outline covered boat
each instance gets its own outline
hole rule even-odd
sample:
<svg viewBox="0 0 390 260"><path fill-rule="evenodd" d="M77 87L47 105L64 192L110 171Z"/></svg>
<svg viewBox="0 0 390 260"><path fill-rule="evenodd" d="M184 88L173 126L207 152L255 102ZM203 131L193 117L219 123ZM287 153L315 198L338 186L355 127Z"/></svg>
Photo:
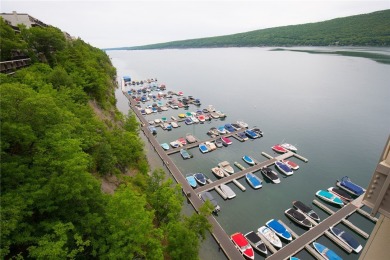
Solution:
<svg viewBox="0 0 390 260"><path fill-rule="evenodd" d="M257 189L261 188L262 187L262 183L261 179L257 177L257 176L252 173L246 173L245 177L247 181L252 187L252 188Z"/></svg>
<svg viewBox="0 0 390 260"><path fill-rule="evenodd" d="M253 128L250 130L254 132L258 135L260 136L258 137L262 137L263 135L263 131L261 129L257 128Z"/></svg>
<svg viewBox="0 0 390 260"><path fill-rule="evenodd" d="M243 234L239 232L238 232L230 236L232 241L235 246L240 252L242 255L249 259L254 259L254 252L252 247L247 240Z"/></svg>
<svg viewBox="0 0 390 260"><path fill-rule="evenodd" d="M341 260L343 259L336 254L336 253L325 246L319 243L315 242L313 242L313 246L319 254L325 258L325 259L330 260Z"/></svg>
<svg viewBox="0 0 390 260"><path fill-rule="evenodd" d="M200 143L202 144L199 144L199 148L202 153L206 153L209 152L208 148L207 147L204 143Z"/></svg>
<svg viewBox="0 0 390 260"><path fill-rule="evenodd" d="M254 131L247 129L243 132L250 138L253 139L255 139L259 137Z"/></svg>
<svg viewBox="0 0 390 260"><path fill-rule="evenodd" d="M282 247L282 243L278 236L269 228L265 226L263 226L258 229L258 232L264 236L272 245L278 248L280 248Z"/></svg>
<svg viewBox="0 0 390 260"><path fill-rule="evenodd" d="M292 236L290 232L286 229L284 225L279 222L278 220L272 219L266 223L266 224L269 228L273 230L277 235L288 241L290 241L292 240Z"/></svg>
<svg viewBox="0 0 390 260"><path fill-rule="evenodd" d="M291 209L287 209L285 212L286 215L295 222L300 225L307 228L311 228L312 227L312 223L310 221L306 216L295 209L293 208L289 208Z"/></svg>
<svg viewBox="0 0 390 260"><path fill-rule="evenodd" d="M221 184L220 187L221 191L225 194L228 199L231 199L235 197L236 195L234 191L228 186L225 184Z"/></svg>
<svg viewBox="0 0 390 260"><path fill-rule="evenodd" d="M294 162L293 162L289 160L282 160L283 163L287 164L287 166L288 166L293 170L297 170L299 169L299 165Z"/></svg>
<svg viewBox="0 0 390 260"><path fill-rule="evenodd" d="M297 150L297 148L293 145L288 143L284 143L280 145L282 146L282 147L291 151L296 152Z"/></svg>
<svg viewBox="0 0 390 260"><path fill-rule="evenodd" d="M345 231L341 229L334 227L330 227L330 231L338 238L344 243L351 248L354 252L358 253L361 251L362 247L360 243L351 235Z"/></svg>
<svg viewBox="0 0 390 260"><path fill-rule="evenodd" d="M197 183L193 175L191 174L187 174L186 176L186 180L187 180L191 187L195 188L197 187Z"/></svg>
<svg viewBox="0 0 390 260"><path fill-rule="evenodd" d="M179 126L176 122L172 121L171 124L172 127L175 128L179 127Z"/></svg>
<svg viewBox="0 0 390 260"><path fill-rule="evenodd" d="M242 159L247 163L250 165L255 165L255 163L253 159L249 156L245 155Z"/></svg>
<svg viewBox="0 0 390 260"><path fill-rule="evenodd" d="M328 191L339 197L343 200L347 202L349 202L353 200L352 196L347 192L345 190L333 187L329 187L331 188L328 188Z"/></svg>
<svg viewBox="0 0 390 260"><path fill-rule="evenodd" d="M179 137L177 141L180 142L181 145L183 146L187 144L187 142L185 138L184 137L180 137L180 139Z"/></svg>
<svg viewBox="0 0 390 260"><path fill-rule="evenodd" d="M215 143L216 147L220 148L223 147L223 143L221 139L222 138L219 138L215 140Z"/></svg>
<svg viewBox="0 0 390 260"><path fill-rule="evenodd" d="M210 170L215 174L213 175L215 175L220 178L222 178L226 175L223 173L225 173L223 169L219 167L215 167Z"/></svg>
<svg viewBox="0 0 390 260"><path fill-rule="evenodd" d="M263 254L266 255L268 254L267 248L264 243L261 239L258 234L253 231L251 231L246 234L245 235L246 239L247 239L254 249Z"/></svg>
<svg viewBox="0 0 390 260"><path fill-rule="evenodd" d="M206 191L207 192L204 192L200 194L199 195L199 196L204 202L208 200L209 201L211 202L214 207L214 211L216 214L219 210L220 212L220 206L219 206L217 201L212 195L210 192Z"/></svg>
<svg viewBox="0 0 390 260"><path fill-rule="evenodd" d="M202 173L196 173L193 175L197 182L201 184L201 185L205 185L207 181L206 176Z"/></svg>
<svg viewBox="0 0 390 260"><path fill-rule="evenodd" d="M320 190L316 192L316 194L317 196L325 201L341 206L345 205L344 204L341 199L337 196L327 191L323 190Z"/></svg>
<svg viewBox="0 0 390 260"><path fill-rule="evenodd" d="M336 182L336 185L350 193L356 196L358 196L362 195L365 191L365 189L358 185L352 182L348 176L344 176L341 180Z"/></svg>
<svg viewBox="0 0 390 260"><path fill-rule="evenodd" d="M223 143L227 145L231 145L232 143L232 142L228 137L222 136L221 139Z"/></svg>
<svg viewBox="0 0 390 260"><path fill-rule="evenodd" d="M206 143L205 141L205 144L207 147L209 151L213 151L216 150L217 146L216 148L216 145L212 142L207 141Z"/></svg>
<svg viewBox="0 0 390 260"><path fill-rule="evenodd" d="M261 171L262 174L271 181L276 184L281 182L280 181L280 180L277 173L268 167L264 167L266 168L262 168Z"/></svg>
<svg viewBox="0 0 390 260"><path fill-rule="evenodd" d="M225 124L224 126L227 131L231 133L236 131L231 124Z"/></svg>
<svg viewBox="0 0 390 260"><path fill-rule="evenodd" d="M186 135L186 139L188 143L195 143L197 140L192 134L188 133Z"/></svg>
<svg viewBox="0 0 390 260"><path fill-rule="evenodd" d="M313 211L313 209L303 203L304 202L298 201L293 201L293 206L297 209L298 209L308 216L319 223L320 219L317 213Z"/></svg>
<svg viewBox="0 0 390 260"><path fill-rule="evenodd" d="M160 144L161 146L164 150L168 150L170 148L168 144L167 143L164 143Z"/></svg>
<svg viewBox="0 0 390 260"><path fill-rule="evenodd" d="M280 153L284 153L288 152L288 150L281 146L277 144L277 145L272 146L271 149L275 151L276 152Z"/></svg>
<svg viewBox="0 0 390 260"><path fill-rule="evenodd" d="M224 126L221 126L217 127L217 130L219 134L226 134L227 132L227 131Z"/></svg>
<svg viewBox="0 0 390 260"><path fill-rule="evenodd" d="M181 149L180 152L180 153L184 160L185 159L189 159L193 157L194 156L185 149Z"/></svg>
<svg viewBox="0 0 390 260"><path fill-rule="evenodd" d="M280 161L276 161L275 164L276 167L283 173L288 176L292 175L293 173L293 172L290 167L286 164Z"/></svg>
<svg viewBox="0 0 390 260"><path fill-rule="evenodd" d="M232 174L234 173L234 169L230 164L228 161L224 161L220 163L219 162L218 166L228 173Z"/></svg>

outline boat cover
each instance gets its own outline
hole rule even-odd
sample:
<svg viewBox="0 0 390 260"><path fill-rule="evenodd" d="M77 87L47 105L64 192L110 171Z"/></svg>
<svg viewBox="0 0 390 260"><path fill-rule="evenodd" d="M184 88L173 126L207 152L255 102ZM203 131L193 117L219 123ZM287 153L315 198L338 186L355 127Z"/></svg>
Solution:
<svg viewBox="0 0 390 260"><path fill-rule="evenodd" d="M254 232L252 230L250 233L246 234L246 238L252 242L254 244L256 244L261 241L262 242L261 238Z"/></svg>
<svg viewBox="0 0 390 260"><path fill-rule="evenodd" d="M363 188L358 185L357 185L350 181L350 179L346 176L342 178L340 184L346 188L352 191L358 195L360 196L360 195L364 193L364 192Z"/></svg>

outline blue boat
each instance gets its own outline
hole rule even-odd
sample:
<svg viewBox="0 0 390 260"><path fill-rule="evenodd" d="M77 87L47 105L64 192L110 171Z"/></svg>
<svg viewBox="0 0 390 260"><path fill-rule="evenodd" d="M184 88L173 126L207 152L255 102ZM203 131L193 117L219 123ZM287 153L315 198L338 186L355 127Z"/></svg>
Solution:
<svg viewBox="0 0 390 260"><path fill-rule="evenodd" d="M276 161L275 164L276 167L283 173L288 176L292 175L293 173L292 169L286 164L280 161Z"/></svg>
<svg viewBox="0 0 390 260"><path fill-rule="evenodd" d="M168 144L166 143L162 143L161 146L164 150L168 150L170 148Z"/></svg>
<svg viewBox="0 0 390 260"><path fill-rule="evenodd" d="M327 191L323 190L320 190L316 192L316 194L317 196L325 201L341 206L345 205L344 204L342 200L340 198L333 194Z"/></svg>
<svg viewBox="0 0 390 260"><path fill-rule="evenodd" d="M257 189L262 187L262 183L261 179L257 177L257 176L252 173L248 173L245 175L247 182L248 180L248 183L253 187L251 188Z"/></svg>
<svg viewBox="0 0 390 260"><path fill-rule="evenodd" d="M197 183L194 176L190 174L187 174L186 178L191 187L195 188L197 187Z"/></svg>
<svg viewBox="0 0 390 260"><path fill-rule="evenodd" d="M206 176L202 173L196 173L193 175L197 182L201 184L201 185L205 185L207 181Z"/></svg>
<svg viewBox="0 0 390 260"><path fill-rule="evenodd" d="M289 260L300 260L300 259L296 257L290 256Z"/></svg>
<svg viewBox="0 0 390 260"><path fill-rule="evenodd" d="M292 240L292 236L290 232L277 220L273 219L272 219L265 223L271 229L279 236L285 239L286 240L290 241Z"/></svg>
<svg viewBox="0 0 390 260"><path fill-rule="evenodd" d="M345 231L341 229L334 227L330 227L330 231L338 238L344 243L348 245L351 249L357 253L358 253L361 251L362 247L360 243L351 235Z"/></svg>
<svg viewBox="0 0 390 260"><path fill-rule="evenodd" d="M331 260L342 260L342 258L340 257L333 251L321 244L316 242L313 242L313 246L316 250L322 256L326 259Z"/></svg>
<svg viewBox="0 0 390 260"><path fill-rule="evenodd" d="M358 196L362 195L365 191L365 189L358 185L352 182L348 176L344 176L341 180L342 181L337 181L336 185L350 193L356 196Z"/></svg>
<svg viewBox="0 0 390 260"><path fill-rule="evenodd" d="M152 126L148 126L149 131L154 135L158 134L157 133L157 131L156 127Z"/></svg>
<svg viewBox="0 0 390 260"><path fill-rule="evenodd" d="M227 131L231 133L236 131L231 124L225 124L224 126Z"/></svg>
<svg viewBox="0 0 390 260"><path fill-rule="evenodd" d="M243 141L249 140L248 139L247 135L243 132L240 132L236 134L238 138L239 138Z"/></svg>
<svg viewBox="0 0 390 260"><path fill-rule="evenodd" d="M190 154L186 149L182 149L181 148L180 153L184 160L185 159L189 159L193 157L192 154Z"/></svg>
<svg viewBox="0 0 390 260"><path fill-rule="evenodd" d="M227 132L224 126L219 126L217 129L217 130L219 133L220 134L226 134Z"/></svg>
<svg viewBox="0 0 390 260"><path fill-rule="evenodd" d="M247 163L250 165L255 165L255 164L254 160L250 157L246 155L241 158Z"/></svg>
<svg viewBox="0 0 390 260"><path fill-rule="evenodd" d="M187 117L185 120L185 124L190 125L194 123L190 117Z"/></svg>
<svg viewBox="0 0 390 260"><path fill-rule="evenodd" d="M199 144L199 148L202 153L207 153L209 151L207 147L204 143L200 143L202 144Z"/></svg>
<svg viewBox="0 0 390 260"><path fill-rule="evenodd" d="M254 139L258 138L260 136L258 135L253 131L248 129L243 132L249 137L249 138Z"/></svg>

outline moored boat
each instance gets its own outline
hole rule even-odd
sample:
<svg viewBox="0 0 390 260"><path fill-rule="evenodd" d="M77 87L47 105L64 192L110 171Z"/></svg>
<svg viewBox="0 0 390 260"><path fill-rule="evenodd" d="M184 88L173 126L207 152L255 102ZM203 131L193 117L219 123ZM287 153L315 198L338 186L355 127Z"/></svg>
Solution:
<svg viewBox="0 0 390 260"><path fill-rule="evenodd" d="M287 166L288 166L293 170L297 170L299 169L299 165L294 162L293 162L289 160L282 160L283 163L287 164Z"/></svg>
<svg viewBox="0 0 390 260"><path fill-rule="evenodd" d="M237 131L241 129L241 127L236 123L232 123L230 124L235 130L236 131Z"/></svg>
<svg viewBox="0 0 390 260"><path fill-rule="evenodd" d="M221 138L222 142L226 144L227 145L231 145L232 143L232 142L228 137L222 136Z"/></svg>
<svg viewBox="0 0 390 260"><path fill-rule="evenodd" d="M286 215L295 222L300 225L307 228L311 228L312 227L312 223L310 221L306 216L295 209L294 208L290 208L285 211L285 213Z"/></svg>
<svg viewBox="0 0 390 260"><path fill-rule="evenodd" d="M244 155L242 159L247 163L250 165L255 165L255 162L254 161L250 156Z"/></svg>
<svg viewBox="0 0 390 260"><path fill-rule="evenodd" d="M227 131L231 133L236 131L231 124L225 124L224 126Z"/></svg>
<svg viewBox="0 0 390 260"><path fill-rule="evenodd" d="M205 141L205 144L207 147L209 151L213 151L216 150L217 146L216 148L216 145L212 142L207 141L206 143Z"/></svg>
<svg viewBox="0 0 390 260"><path fill-rule="evenodd" d="M252 259L254 259L254 252L252 247L247 240L243 234L239 232L232 234L230 238L235 246L240 252L241 254L247 258Z"/></svg>
<svg viewBox="0 0 390 260"><path fill-rule="evenodd" d="M298 149L293 145L288 143L285 143L281 144L282 147L291 151L296 152Z"/></svg>
<svg viewBox="0 0 390 260"><path fill-rule="evenodd" d="M200 143L202 144L199 144L199 148L202 153L206 153L209 152L208 148L207 147L204 143Z"/></svg>
<svg viewBox="0 0 390 260"><path fill-rule="evenodd" d="M259 137L254 131L247 129L243 132L251 139L255 139Z"/></svg>
<svg viewBox="0 0 390 260"><path fill-rule="evenodd" d="M189 153L186 149L182 149L181 148L180 153L184 160L185 159L189 159L193 157L193 155Z"/></svg>
<svg viewBox="0 0 390 260"><path fill-rule="evenodd" d="M172 121L171 124L172 127L175 128L179 127L179 126L176 122Z"/></svg>
<svg viewBox="0 0 390 260"><path fill-rule="evenodd" d="M317 213L311 208L303 203L304 202L298 201L293 201L293 203L292 203L295 208L298 209L308 216L319 223L320 219Z"/></svg>
<svg viewBox="0 0 390 260"><path fill-rule="evenodd" d="M263 241L261 239L258 234L253 231L251 231L246 234L245 235L246 239L247 239L254 249L263 254L266 255L268 254L267 248Z"/></svg>
<svg viewBox="0 0 390 260"><path fill-rule="evenodd" d="M341 199L337 196L327 191L323 190L320 190L316 192L316 194L317 196L325 201L341 206L345 205L344 204Z"/></svg>
<svg viewBox="0 0 390 260"><path fill-rule="evenodd" d="M207 134L211 136L218 136L220 133L217 129L216 127L211 127Z"/></svg>
<svg viewBox="0 0 390 260"><path fill-rule="evenodd" d="M261 137L263 136L263 131L261 129L257 128L252 128L251 130Z"/></svg>
<svg viewBox="0 0 390 260"><path fill-rule="evenodd" d="M197 187L197 183L196 180L192 174L187 174L186 176L186 180L187 180L191 187L195 188Z"/></svg>
<svg viewBox="0 0 390 260"><path fill-rule="evenodd" d="M227 132L224 126L219 126L218 128L217 126L217 130L219 134L226 134Z"/></svg>
<svg viewBox="0 0 390 260"><path fill-rule="evenodd" d="M247 135L243 132L239 132L235 134L237 135L236 136L241 140L239 141L244 141L248 140L248 139Z"/></svg>
<svg viewBox="0 0 390 260"><path fill-rule="evenodd" d="M351 235L345 231L341 229L334 227L329 227L330 231L339 239L353 250L354 252L359 253L362 249L362 247L360 243Z"/></svg>
<svg viewBox="0 0 390 260"><path fill-rule="evenodd" d="M198 115L197 117L200 122L205 122L205 115Z"/></svg>
<svg viewBox="0 0 390 260"><path fill-rule="evenodd" d="M331 188L328 188L328 191L339 197L343 200L347 202L349 202L353 200L352 196L348 193L345 190L333 187L329 187Z"/></svg>
<svg viewBox="0 0 390 260"><path fill-rule="evenodd" d="M222 178L226 175L224 175L224 170L222 168L218 167L213 167L211 170L214 174L215 175L220 178Z"/></svg>
<svg viewBox="0 0 390 260"><path fill-rule="evenodd" d="M180 144L184 146L185 144L186 146L187 142L185 138L184 137L180 137L180 139L179 137L177 141L181 143Z"/></svg>
<svg viewBox="0 0 390 260"><path fill-rule="evenodd" d="M160 144L161 146L164 150L168 150L170 148L168 144L167 143L164 143Z"/></svg>
<svg viewBox="0 0 390 260"><path fill-rule="evenodd" d="M245 177L247 181L252 187L252 188L257 189L261 188L262 187L262 183L261 179L257 177L257 176L252 173L246 173Z"/></svg>
<svg viewBox="0 0 390 260"><path fill-rule="evenodd" d="M220 163L218 163L218 166L228 173L232 174L234 173L234 169L230 164L228 161L224 161Z"/></svg>
<svg viewBox="0 0 390 260"><path fill-rule="evenodd" d="M186 135L186 139L188 143L195 143L197 140L192 134L188 133Z"/></svg>
<svg viewBox="0 0 390 260"><path fill-rule="evenodd" d="M272 219L267 222L266 221L266 226L268 227L280 237L288 241L290 241L292 240L292 236L290 232L286 229L284 225L279 222L279 221L275 219Z"/></svg>
<svg viewBox="0 0 390 260"><path fill-rule="evenodd" d="M221 184L220 187L221 191L225 194L228 199L232 199L232 198L236 197L236 195L234 191L228 186L225 184Z"/></svg>
<svg viewBox="0 0 390 260"><path fill-rule="evenodd" d="M248 128L248 124L246 122L242 121L237 121L237 124L242 128Z"/></svg>
<svg viewBox="0 0 390 260"><path fill-rule="evenodd" d="M173 141L169 143L171 144L170 145L174 148L177 148L182 145L177 141Z"/></svg>
<svg viewBox="0 0 390 260"><path fill-rule="evenodd" d="M271 168L266 167L264 168L262 168L261 171L262 174L271 181L276 184L281 182L280 181L280 180L277 173L270 169Z"/></svg>
<svg viewBox="0 0 390 260"><path fill-rule="evenodd" d="M155 126L149 125L151 126L148 126L149 131L154 135L158 134L157 133L157 130Z"/></svg>
<svg viewBox="0 0 390 260"><path fill-rule="evenodd" d="M201 184L201 185L205 185L207 181L207 180L206 176L202 173L196 173L193 175L197 182Z"/></svg>
<svg viewBox="0 0 390 260"><path fill-rule="evenodd" d="M216 212L220 211L220 206L218 204L217 200L214 198L210 192L206 191L207 192L204 192L200 194L199 193L199 197L205 202L208 200L213 204L214 208L214 213L218 213Z"/></svg>
<svg viewBox="0 0 390 260"><path fill-rule="evenodd" d="M325 259L330 260L341 260L343 259L336 254L336 253L325 246L319 243L315 242L313 242L313 246L319 254L325 258Z"/></svg>
<svg viewBox="0 0 390 260"><path fill-rule="evenodd" d="M288 152L288 150L281 146L277 144L277 145L272 146L271 149L275 151L276 152L280 153L284 153Z"/></svg>
<svg viewBox="0 0 390 260"><path fill-rule="evenodd" d="M272 245L278 248L280 248L282 247L282 243L278 236L269 228L265 226L263 226L258 229L258 232L264 236Z"/></svg>
<svg viewBox="0 0 390 260"><path fill-rule="evenodd" d="M293 173L293 172L290 167L286 164L280 161L275 161L275 166L283 173L288 176L292 175Z"/></svg>
<svg viewBox="0 0 390 260"><path fill-rule="evenodd" d="M185 118L185 124L190 125L194 123L190 117L186 117L188 118Z"/></svg>
<svg viewBox="0 0 390 260"><path fill-rule="evenodd" d="M341 180L336 182L336 185L350 193L356 196L358 196L362 195L365 191L365 189L358 185L352 182L348 176L344 176Z"/></svg>
<svg viewBox="0 0 390 260"><path fill-rule="evenodd" d="M215 143L216 147L220 148L223 147L223 143L221 139L222 138L219 138L215 140Z"/></svg>

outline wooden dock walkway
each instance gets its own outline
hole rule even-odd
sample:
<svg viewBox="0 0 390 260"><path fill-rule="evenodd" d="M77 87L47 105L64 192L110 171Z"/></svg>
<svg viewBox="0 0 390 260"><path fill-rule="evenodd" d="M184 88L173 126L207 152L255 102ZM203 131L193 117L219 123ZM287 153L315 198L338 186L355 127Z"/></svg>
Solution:
<svg viewBox="0 0 390 260"><path fill-rule="evenodd" d="M166 167L170 172L174 178L182 187L184 193L197 212L203 203L196 193L188 183L183 175L174 163L165 152L155 138L151 133L147 127L148 123L144 117L141 114L139 110L135 108L136 103L134 101L127 93L123 92L123 93L128 99L131 105L133 111L140 121L142 125L141 129L147 138L154 148L154 149L161 159ZM212 227L211 233L218 244L225 254L229 259L244 259L243 257L235 247L233 243L231 242L230 237L219 224L213 216L210 216L208 219Z"/></svg>

